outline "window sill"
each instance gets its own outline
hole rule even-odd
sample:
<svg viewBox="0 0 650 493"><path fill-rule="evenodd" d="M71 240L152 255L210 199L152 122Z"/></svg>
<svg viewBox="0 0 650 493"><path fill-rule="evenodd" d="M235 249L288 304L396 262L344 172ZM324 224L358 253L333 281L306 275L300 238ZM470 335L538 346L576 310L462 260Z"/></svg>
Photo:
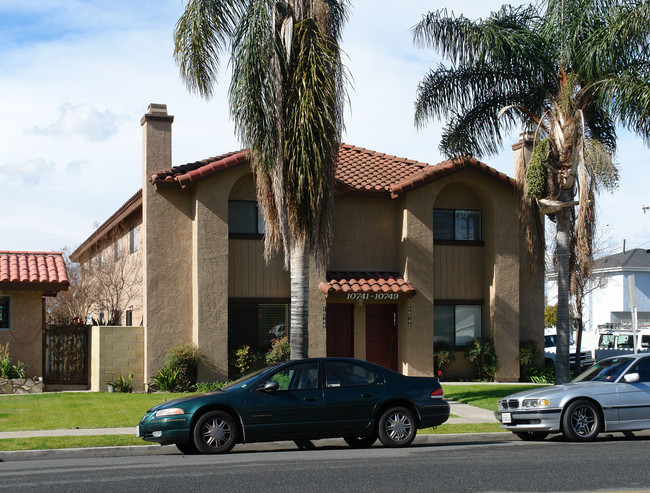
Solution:
<svg viewBox="0 0 650 493"><path fill-rule="evenodd" d="M434 240L434 245L447 246L485 246L484 241L476 241L454 240Z"/></svg>

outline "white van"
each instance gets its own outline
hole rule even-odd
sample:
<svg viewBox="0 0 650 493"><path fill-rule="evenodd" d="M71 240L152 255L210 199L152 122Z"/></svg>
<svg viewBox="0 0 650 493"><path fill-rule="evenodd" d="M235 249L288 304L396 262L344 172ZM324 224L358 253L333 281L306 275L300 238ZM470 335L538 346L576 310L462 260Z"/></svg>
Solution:
<svg viewBox="0 0 650 493"><path fill-rule="evenodd" d="M545 366L554 366L556 361L557 331L555 326L544 330L545 348ZM580 357L581 368L583 369L593 365L594 359L591 351L587 349L581 348ZM572 369L575 365L577 348L573 336L573 331L569 333L570 339L570 346L569 350L570 354L570 366Z"/></svg>

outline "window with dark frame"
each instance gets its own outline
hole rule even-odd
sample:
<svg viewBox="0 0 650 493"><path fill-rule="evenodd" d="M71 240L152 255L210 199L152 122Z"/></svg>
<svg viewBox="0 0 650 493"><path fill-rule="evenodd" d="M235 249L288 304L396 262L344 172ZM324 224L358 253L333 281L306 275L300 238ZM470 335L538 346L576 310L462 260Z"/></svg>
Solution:
<svg viewBox="0 0 650 493"><path fill-rule="evenodd" d="M132 253L136 252L138 248L137 230L137 226L132 226L129 231L129 252Z"/></svg>
<svg viewBox="0 0 650 493"><path fill-rule="evenodd" d="M11 329L11 296L0 296L0 330L6 330Z"/></svg>
<svg viewBox="0 0 650 493"><path fill-rule="evenodd" d="M125 326L132 326L132 310L127 310L125 313Z"/></svg>
<svg viewBox="0 0 650 493"><path fill-rule="evenodd" d="M433 229L434 241L471 242L478 242L482 241L482 212L478 210L444 209L434 209L434 222Z"/></svg>
<svg viewBox="0 0 650 493"><path fill-rule="evenodd" d="M263 215L258 207L257 202L253 201L233 200L229 200L229 235L254 235L260 237L264 235L265 231L265 227Z"/></svg>
<svg viewBox="0 0 650 493"><path fill-rule="evenodd" d="M474 339L481 336L481 321L482 309L481 305L463 304L436 304L434 307L434 342L445 342L453 347L459 347L466 346Z"/></svg>
<svg viewBox="0 0 650 493"><path fill-rule="evenodd" d="M252 353L264 355L270 348L272 340L288 335L288 303L235 302L230 302L229 306L228 327L228 337L229 353L245 345L249 346Z"/></svg>

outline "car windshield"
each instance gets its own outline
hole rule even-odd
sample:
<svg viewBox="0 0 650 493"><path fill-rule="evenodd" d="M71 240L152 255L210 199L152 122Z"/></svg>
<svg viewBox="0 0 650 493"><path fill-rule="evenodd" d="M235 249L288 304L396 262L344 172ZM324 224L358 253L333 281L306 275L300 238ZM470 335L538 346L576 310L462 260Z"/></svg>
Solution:
<svg viewBox="0 0 650 493"><path fill-rule="evenodd" d="M588 369L575 378L572 382L598 381L603 382L615 382L618 378L631 363L632 359L628 357L620 357L618 358L612 358L603 360L596 363Z"/></svg>
<svg viewBox="0 0 650 493"><path fill-rule="evenodd" d="M252 381L258 378L261 374L266 372L278 365L272 365L274 366L265 367L244 375L238 379L223 387L221 390L228 391L242 388L246 388Z"/></svg>
<svg viewBox="0 0 650 493"><path fill-rule="evenodd" d="M545 347L556 347L557 345L557 336L556 334L552 334L550 335L546 335L545 338ZM572 334L569 335L569 336L569 344L574 346L575 342Z"/></svg>

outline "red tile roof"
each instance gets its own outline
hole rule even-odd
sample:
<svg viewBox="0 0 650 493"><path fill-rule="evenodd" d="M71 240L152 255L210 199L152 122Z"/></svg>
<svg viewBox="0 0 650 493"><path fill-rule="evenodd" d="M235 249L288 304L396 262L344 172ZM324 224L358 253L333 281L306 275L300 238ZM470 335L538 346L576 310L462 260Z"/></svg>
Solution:
<svg viewBox="0 0 650 493"><path fill-rule="evenodd" d="M155 187L178 187L183 188L195 182L208 177L220 171L225 170L243 163L247 161L247 153L244 149L239 151L233 152L183 165L174 167L168 170L159 171L151 176L150 180Z"/></svg>
<svg viewBox="0 0 650 493"><path fill-rule="evenodd" d="M359 272L327 271L327 282L320 283L319 289L327 295L333 294L352 293L392 293L412 295L416 293L414 287L401 276L397 273L391 272Z"/></svg>
<svg viewBox="0 0 650 493"><path fill-rule="evenodd" d="M0 251L0 290L39 290L50 296L59 291L68 289L69 281L66 266L61 252L22 252Z"/></svg>
<svg viewBox="0 0 650 493"><path fill-rule="evenodd" d="M389 194L393 197L436 179L466 168L473 168L489 175L508 185L515 183L508 176L472 158L458 158L454 160L448 160L434 166L423 163L341 143L335 176L337 188L341 193L376 193ZM219 172L247 162L247 152L242 150L161 171L152 175L151 182L157 187L185 187Z"/></svg>

